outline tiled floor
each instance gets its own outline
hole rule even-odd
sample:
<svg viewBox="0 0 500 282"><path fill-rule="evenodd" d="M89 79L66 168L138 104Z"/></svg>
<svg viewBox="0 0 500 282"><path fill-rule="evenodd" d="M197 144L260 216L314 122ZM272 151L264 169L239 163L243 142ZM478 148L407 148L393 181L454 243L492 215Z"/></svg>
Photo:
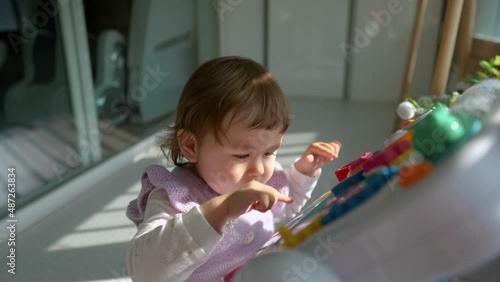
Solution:
<svg viewBox="0 0 500 282"><path fill-rule="evenodd" d="M156 147L152 147L137 156L134 162L103 180L96 186L16 237L17 275L8 274L2 266L0 281L35 281L39 282L78 281L130 281L126 274L125 260L128 242L135 233L135 227L125 216L125 208L129 201L135 197L139 188L139 176L142 169L149 164L162 162L161 154ZM289 164L302 153L309 143L318 140L326 141L339 140L343 145L339 159L325 166L320 180L312 198L316 198L337 183L334 173L335 169L369 151L381 149L392 128L395 105L384 103L351 103L329 100L290 98L293 117L292 124L278 158L283 165ZM0 249L0 254L7 254L9 246L3 245ZM4 230L0 234L5 236Z"/></svg>

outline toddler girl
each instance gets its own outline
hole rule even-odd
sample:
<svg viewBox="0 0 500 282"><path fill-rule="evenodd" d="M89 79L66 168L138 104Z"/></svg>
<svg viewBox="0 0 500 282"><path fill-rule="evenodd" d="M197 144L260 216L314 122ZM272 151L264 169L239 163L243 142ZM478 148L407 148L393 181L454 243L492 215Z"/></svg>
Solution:
<svg viewBox="0 0 500 282"><path fill-rule="evenodd" d="M276 160L276 153L289 126L290 118L288 103L282 91L270 73L261 65L249 59L240 57L220 57L204 63L196 69L185 85L176 110L175 123L161 144L164 155L177 166L170 172L160 165L147 166L142 175L142 188L137 199L129 204L127 215L138 227L138 231L130 243L127 263L129 274L134 281L220 281L224 275L250 258L274 233L273 217L286 218L298 213L310 196L315 186L323 165L338 157L340 146L338 142L325 143L319 142L311 144L294 164L284 170Z"/></svg>

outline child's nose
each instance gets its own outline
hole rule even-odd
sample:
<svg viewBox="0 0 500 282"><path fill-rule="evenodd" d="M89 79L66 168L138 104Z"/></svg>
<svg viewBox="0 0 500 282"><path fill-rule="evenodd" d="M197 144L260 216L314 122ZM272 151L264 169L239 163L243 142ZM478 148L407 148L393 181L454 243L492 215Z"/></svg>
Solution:
<svg viewBox="0 0 500 282"><path fill-rule="evenodd" d="M253 160L255 161L251 162L250 166L249 166L247 174L252 177L256 177L260 176L264 174L264 165L262 161L260 160Z"/></svg>

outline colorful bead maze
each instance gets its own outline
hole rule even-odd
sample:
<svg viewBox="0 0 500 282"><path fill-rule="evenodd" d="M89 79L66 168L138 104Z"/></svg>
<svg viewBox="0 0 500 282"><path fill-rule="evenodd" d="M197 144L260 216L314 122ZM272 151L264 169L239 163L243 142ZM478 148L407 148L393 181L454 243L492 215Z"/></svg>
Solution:
<svg viewBox="0 0 500 282"><path fill-rule="evenodd" d="M336 174L340 182L286 226L279 228L280 236L275 236L274 241L235 274L233 281L382 281L386 282L415 281L434 281L466 273L500 255L500 187L496 178L500 165L500 80L484 82L469 88L451 108L438 104L389 138L384 149L376 152L370 152L339 169Z"/></svg>

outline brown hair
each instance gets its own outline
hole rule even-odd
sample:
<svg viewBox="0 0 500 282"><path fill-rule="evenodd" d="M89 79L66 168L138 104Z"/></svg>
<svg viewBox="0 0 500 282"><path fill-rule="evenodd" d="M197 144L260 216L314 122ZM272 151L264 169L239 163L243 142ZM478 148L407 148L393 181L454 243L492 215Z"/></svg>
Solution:
<svg viewBox="0 0 500 282"><path fill-rule="evenodd" d="M223 119L229 114L233 114L232 121L235 113L245 113L244 118L238 121L243 122L253 129L278 129L281 133L285 133L289 127L290 119L289 107L285 95L273 77L263 66L248 58L232 56L227 56L214 59L204 63L197 68L188 80L183 90L176 109L174 125L167 128L168 134L159 138L160 147L168 160L179 166L187 164L184 160L178 144L177 134L180 129L188 130L198 139L211 130L219 143L220 133L224 134L221 129Z"/></svg>

